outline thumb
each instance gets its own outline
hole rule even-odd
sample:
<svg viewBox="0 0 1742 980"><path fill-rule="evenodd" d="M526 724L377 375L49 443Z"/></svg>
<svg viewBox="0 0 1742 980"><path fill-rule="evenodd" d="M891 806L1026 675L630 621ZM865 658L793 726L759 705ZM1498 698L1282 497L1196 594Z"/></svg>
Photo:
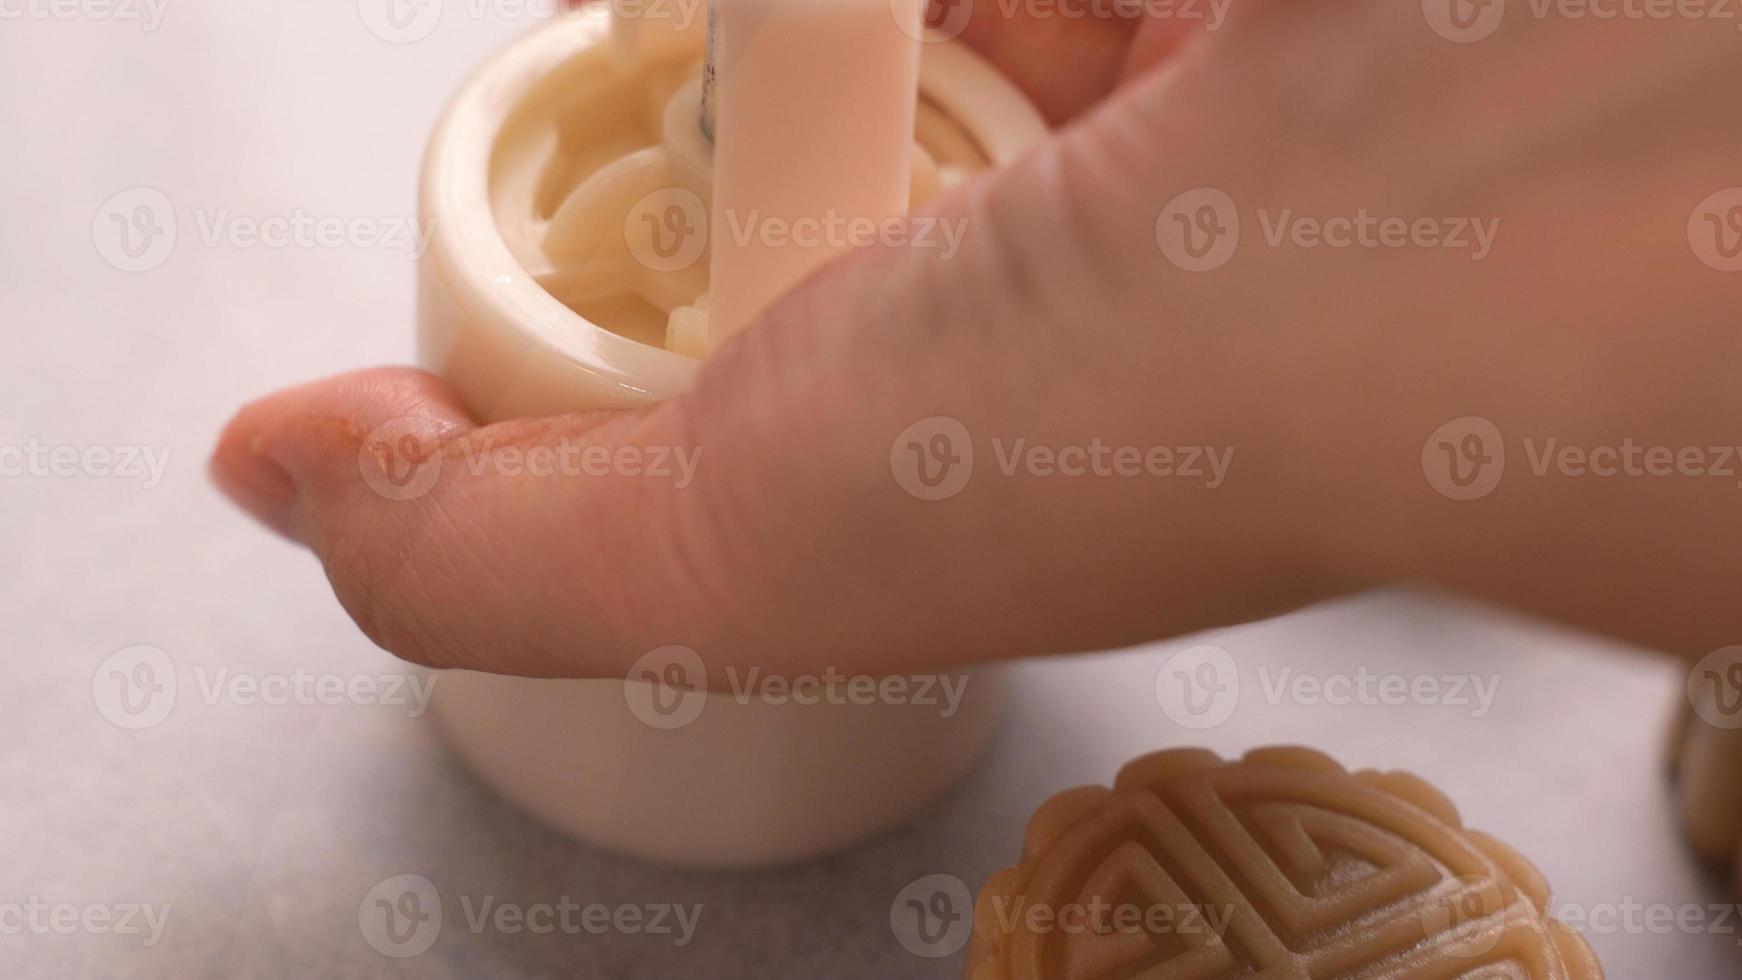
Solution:
<svg viewBox="0 0 1742 980"><path fill-rule="evenodd" d="M378 644L419 663L541 676L617 676L643 652L676 643L697 649L712 672L729 667L886 673L964 662L1117 646L1284 609L1330 589L1298 527L1272 504L1288 477L1261 445L1248 463L1250 409L1229 409L1220 340L1197 326L1211 297L1157 260L1153 223L1169 181L1122 179L1151 171L1168 134L1158 89L1141 83L1096 116L1009 171L972 185L911 221L911 247L869 249L826 268L708 361L690 395L642 411L477 426L432 377L408 370L363 372L276 395L243 411L226 432L213 463L219 482L256 514L316 550L345 606ZM696 463L655 476L646 462L660 452ZM1159 325L1205 342L1159 345ZM590 457L613 461L599 470L561 464Z"/></svg>

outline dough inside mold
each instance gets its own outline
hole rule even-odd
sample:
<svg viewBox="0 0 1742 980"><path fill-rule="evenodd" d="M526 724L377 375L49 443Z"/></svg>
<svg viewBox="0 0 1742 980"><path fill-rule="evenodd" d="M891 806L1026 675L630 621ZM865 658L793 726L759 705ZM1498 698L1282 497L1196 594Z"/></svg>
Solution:
<svg viewBox="0 0 1742 980"><path fill-rule="evenodd" d="M656 45L619 32L607 46L589 49L549 73L502 127L490 161L489 196L498 231L514 257L544 290L588 322L641 343L700 358L705 351L709 278L708 226L712 197L712 147L700 129L703 49L699 31L664 36ZM930 45L922 64L909 207L919 208L994 164L974 131L959 120L960 98L946 46Z"/></svg>

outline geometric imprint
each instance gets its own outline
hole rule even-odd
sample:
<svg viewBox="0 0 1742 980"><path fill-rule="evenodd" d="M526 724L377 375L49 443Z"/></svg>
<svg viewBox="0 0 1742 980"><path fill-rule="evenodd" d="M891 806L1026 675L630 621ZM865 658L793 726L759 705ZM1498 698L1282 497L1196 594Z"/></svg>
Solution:
<svg viewBox="0 0 1742 980"><path fill-rule="evenodd" d="M1582 938L1546 916L1547 883L1523 857L1485 835L1465 830L1453 805L1435 789L1407 773L1348 772L1323 754L1296 747L1257 750L1232 764L1205 750L1170 750L1141 758L1124 767L1112 788L1084 787L1058 795L1036 812L1028 826L1021 863L989 878L975 906L968 980L1333 980L1602 980L1603 973Z"/></svg>

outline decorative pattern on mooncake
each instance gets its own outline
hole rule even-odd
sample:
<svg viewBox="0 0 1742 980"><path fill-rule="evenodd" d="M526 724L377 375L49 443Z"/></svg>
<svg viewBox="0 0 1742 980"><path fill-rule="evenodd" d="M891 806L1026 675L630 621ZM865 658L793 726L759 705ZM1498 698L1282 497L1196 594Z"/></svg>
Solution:
<svg viewBox="0 0 1742 980"><path fill-rule="evenodd" d="M1021 864L993 875L978 898L966 975L971 980L1219 980L1244 977L1313 980L1602 980L1602 971L1583 939L1545 914L1549 888L1533 866L1506 845L1463 827L1456 809L1442 793L1408 773L1348 772L1324 754L1301 748L1258 749L1233 764L1205 750L1171 750L1140 758L1122 769L1113 787L1083 787L1056 796L1035 813L1028 825Z"/></svg>

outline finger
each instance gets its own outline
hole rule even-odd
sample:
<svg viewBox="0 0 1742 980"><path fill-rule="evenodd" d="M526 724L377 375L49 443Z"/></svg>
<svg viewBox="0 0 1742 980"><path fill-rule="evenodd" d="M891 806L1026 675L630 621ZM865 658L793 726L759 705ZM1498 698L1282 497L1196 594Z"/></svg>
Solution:
<svg viewBox="0 0 1742 980"><path fill-rule="evenodd" d="M1062 17L1057 7L1004 3L993 0L931 0L929 22L949 28L967 15L959 37L982 53L1029 95L1051 123L1058 124L1069 120L1110 92L1118 80L1139 21L1125 5L1113 5L1093 16Z"/></svg>
<svg viewBox="0 0 1742 980"><path fill-rule="evenodd" d="M316 550L344 606L378 644L417 662L543 676L614 676L644 651L676 643L697 648L710 668L894 672L922 666L1107 647L1241 618L1315 597L1315 578L1274 552L1293 543L1265 506L1274 476L1261 469L1214 493L1188 480L1073 480L1002 469L996 439L1042 445L1235 445L1227 416L1186 400L1162 432L1133 380L1167 367L1101 333L1132 313L1103 298L1125 293L1131 270L1085 262L1134 232L1125 201L1103 194L1089 205L1073 196L1108 152L1129 151L1130 121L1107 123L1116 140L1091 127L969 195L952 198L938 217L970 229L960 254L885 248L830 267L709 361L693 394L647 411L476 427L438 382L417 371L364 372L286 392L246 409L226 432L213 467L256 513ZM540 474L506 464L512 454L562 447L686 450L702 460L688 483L619 471ZM967 482L941 498L898 458L936 445L924 419L951 418L980 456ZM401 452L397 442L421 431L426 444Z"/></svg>
<svg viewBox="0 0 1742 980"><path fill-rule="evenodd" d="M575 462L591 449L621 449L634 438L616 436L635 421L632 414L527 420L480 428L439 381L420 370L383 369L350 374L282 392L247 407L227 426L211 463L215 481L251 514L317 553L342 604L369 636L388 650L420 663L539 675L587 673L572 649L584 646L604 660L614 648L604 641L618 610L639 608L629 567L657 553L656 534L634 526L636 509L631 498L615 495L609 458L599 466ZM572 448L569 467L540 470L533 448ZM583 577L568 558L570 551L590 557ZM619 525L588 527L588 510ZM592 540L602 535L615 544L602 547ZM584 577L589 591L570 591Z"/></svg>
<svg viewBox="0 0 1742 980"><path fill-rule="evenodd" d="M1177 53L1193 36L1221 30L1227 9L1211 2L1203 10L1203 16L1188 19L1177 16L1153 16L1144 18L1126 51L1119 75L1122 83L1139 77L1163 64ZM1198 11L1198 7L1186 6L1177 9ZM1175 8L1157 6L1158 10Z"/></svg>
<svg viewBox="0 0 1742 980"><path fill-rule="evenodd" d="M1137 90L1006 174L941 203L936 219L967 229L960 254L918 249L874 251L828 267L715 357L685 407L706 434L731 535L717 550L747 557L732 592L770 631L754 639L770 650L802 648L819 663L854 669L894 669L1114 647L1284 610L1342 587L1320 565L1310 500L1291 512L1276 496L1298 482L1280 442L1288 421L1257 437L1251 421L1265 411L1231 396L1231 383L1259 377L1211 326L1222 298L1159 259L1154 226L1169 196L1195 183L1119 177L1158 173L1164 140L1182 124L1156 118L1157 93ZM1025 452L1097 446L1239 448L1241 478L1211 488L1190 479L1070 478ZM974 465L960 489L929 487L916 471L972 452ZM1163 324L1183 341L1172 349L1152 344L1148 333ZM1202 368L1182 378L1180 363Z"/></svg>
<svg viewBox="0 0 1742 980"><path fill-rule="evenodd" d="M1159 142L1181 122L1152 118L1164 101L1140 85L1118 104L1010 171L947 199L928 220L966 232L958 250L882 247L829 267L708 361L692 394L645 411L477 427L434 380L418 372L367 372L297 389L248 408L229 428L214 464L224 486L256 495L247 505L318 552L346 609L385 648L419 662L543 676L616 676L643 652L675 643L696 648L714 674L726 667L883 673L964 662L1111 647L1278 611L1326 593L1306 498L1276 501L1295 481L1284 446L1264 444L1299 424L1285 417L1254 427L1267 408L1229 397L1229 379L1279 391L1300 379L1257 371L1286 357L1238 363L1226 327L1260 320L1249 307L1218 326L1212 311L1263 296L1254 279L1223 291L1155 260L1154 223L1167 197L1205 165L1187 149L1169 155L1187 174L1139 183L1108 178L1154 166ZM1165 446L1241 452L1239 479L1063 478L1023 449L1101 446L1143 451ZM648 478L646 472L529 471L531 450L630 448L700 458L689 480ZM408 419L427 430L431 450L393 451ZM928 483L918 464L936 471L971 451L976 462ZM424 487L424 467L388 466L430 457L442 463ZM1168 323L1169 347L1147 343L1153 323ZM1167 403L1157 409L1156 379L1166 379Z"/></svg>
<svg viewBox="0 0 1742 980"><path fill-rule="evenodd" d="M360 501L369 503L362 471L330 473L329 458L349 444L354 457L370 433L393 420L404 421L403 434L412 437L464 433L476 425L435 378L418 371L392 369L361 372L285 391L247 406L225 430L211 461L211 476L233 501L270 528L295 541L312 544L326 529L321 522L331 519L330 509L310 509L310 503L338 494L356 494Z"/></svg>
<svg viewBox="0 0 1742 980"><path fill-rule="evenodd" d="M1221 29L1230 13L1226 0L1197 4L1142 3L1111 0L1066 0L1060 3L1011 3L986 0L931 0L929 20L946 28L960 22L961 39L981 52L1029 94L1051 124L1063 124L1104 99L1118 86L1164 63L1191 37Z"/></svg>

